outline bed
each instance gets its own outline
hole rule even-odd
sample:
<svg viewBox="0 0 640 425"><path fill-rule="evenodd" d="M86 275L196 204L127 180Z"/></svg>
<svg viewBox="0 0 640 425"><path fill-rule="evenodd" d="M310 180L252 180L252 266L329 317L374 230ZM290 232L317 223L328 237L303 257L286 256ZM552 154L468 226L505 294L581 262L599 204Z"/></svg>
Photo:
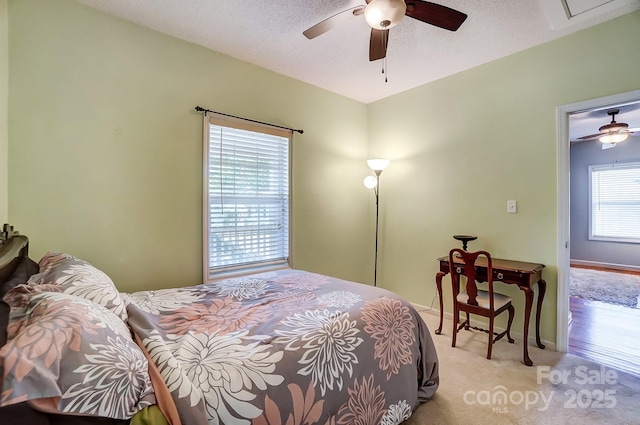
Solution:
<svg viewBox="0 0 640 425"><path fill-rule="evenodd" d="M5 225L0 248L0 295L4 296L0 308L0 417L13 423L144 424L248 424L263 425L288 424L400 424L435 394L439 383L438 360L428 328L413 307L399 296L386 290L299 270L279 270L190 287L121 293L106 274L82 259L63 253L49 252L36 263L28 257L28 239Z"/></svg>

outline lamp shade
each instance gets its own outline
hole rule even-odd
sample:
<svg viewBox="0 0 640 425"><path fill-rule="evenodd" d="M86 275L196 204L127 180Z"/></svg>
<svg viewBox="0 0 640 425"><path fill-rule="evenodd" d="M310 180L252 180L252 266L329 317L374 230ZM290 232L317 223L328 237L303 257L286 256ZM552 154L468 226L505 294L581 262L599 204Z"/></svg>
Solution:
<svg viewBox="0 0 640 425"><path fill-rule="evenodd" d="M599 138L599 141L603 143L616 143L624 141L628 138L629 134L627 133L619 133L615 132L617 133L611 133L604 135Z"/></svg>
<svg viewBox="0 0 640 425"><path fill-rule="evenodd" d="M390 163L390 160L384 159L368 159L367 163L370 169L374 171L382 171L387 168Z"/></svg>
<svg viewBox="0 0 640 425"><path fill-rule="evenodd" d="M364 186L369 189L372 189L376 187L377 185L377 181L376 177L372 176L366 176L364 180Z"/></svg>
<svg viewBox="0 0 640 425"><path fill-rule="evenodd" d="M366 7L364 11L364 16L367 23L373 28L379 30L383 30L391 28L399 23L406 11L406 3L402 0L372 0Z"/></svg>

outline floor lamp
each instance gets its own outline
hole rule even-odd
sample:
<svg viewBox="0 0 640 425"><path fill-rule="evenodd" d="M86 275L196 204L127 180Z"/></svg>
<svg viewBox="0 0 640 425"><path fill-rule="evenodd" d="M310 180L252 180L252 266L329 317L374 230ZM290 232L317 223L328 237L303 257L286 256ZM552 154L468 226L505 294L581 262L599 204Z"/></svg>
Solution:
<svg viewBox="0 0 640 425"><path fill-rule="evenodd" d="M378 240L379 218L379 182L382 171L388 167L390 161L385 159L371 159L366 161L370 169L374 171L375 176L367 176L364 180L364 185L369 189L373 189L374 191L376 207L375 230L375 248L374 271L374 286L377 286L377 276L378 254Z"/></svg>

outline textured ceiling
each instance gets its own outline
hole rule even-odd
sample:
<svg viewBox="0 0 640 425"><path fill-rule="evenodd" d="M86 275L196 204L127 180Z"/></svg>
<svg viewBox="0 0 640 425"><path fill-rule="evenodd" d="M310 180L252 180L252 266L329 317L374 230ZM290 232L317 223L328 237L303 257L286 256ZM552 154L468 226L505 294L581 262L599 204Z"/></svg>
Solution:
<svg viewBox="0 0 640 425"><path fill-rule="evenodd" d="M640 0L611 0L600 6L593 7L594 0L569 0L587 10L568 20L562 0L444 0L435 2L465 13L469 16L457 32L450 32L407 17L391 30L387 55L387 83L381 73L382 61L368 62L369 29L362 16L354 17L328 32L312 40L305 38L302 31L347 8L365 4L364 0L116 0L75 0L81 3L147 27L151 28L365 103L369 103L554 39L618 16L640 9Z"/></svg>

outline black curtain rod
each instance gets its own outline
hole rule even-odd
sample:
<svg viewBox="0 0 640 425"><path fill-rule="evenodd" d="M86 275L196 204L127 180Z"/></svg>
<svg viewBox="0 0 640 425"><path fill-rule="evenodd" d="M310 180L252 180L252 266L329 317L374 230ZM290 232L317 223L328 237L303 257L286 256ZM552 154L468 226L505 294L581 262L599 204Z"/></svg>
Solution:
<svg viewBox="0 0 640 425"><path fill-rule="evenodd" d="M242 117L236 116L215 111L203 108L199 106L195 106L195 110L199 112L203 112L207 113L208 112L230 117L244 120L259 124L266 125L287 130L301 134L303 134L303 130L298 129L294 129L287 127L272 124L263 122Z"/></svg>

